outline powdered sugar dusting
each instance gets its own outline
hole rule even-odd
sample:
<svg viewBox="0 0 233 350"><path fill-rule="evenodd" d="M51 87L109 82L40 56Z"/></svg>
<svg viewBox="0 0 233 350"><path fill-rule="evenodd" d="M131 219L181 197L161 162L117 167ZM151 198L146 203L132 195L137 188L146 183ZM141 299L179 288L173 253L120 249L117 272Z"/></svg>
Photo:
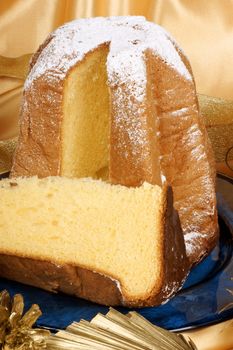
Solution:
<svg viewBox="0 0 233 350"><path fill-rule="evenodd" d="M99 17L88 19L80 19L66 24L58 29L50 35L50 40L47 45L41 52L25 83L25 89L29 88L35 79L41 76L51 74L58 79L64 79L70 68L83 59L88 52L93 50L103 43L110 43L110 48L107 64L107 68L110 85L116 85L119 80L121 84L128 84L132 86L131 93L137 100L142 101L145 96L146 78L146 71L143 52L149 48L159 55L180 74L187 79L192 79L179 55L170 41L167 33L159 26L146 21L144 17L128 16L130 17L111 17L107 18Z"/></svg>
<svg viewBox="0 0 233 350"><path fill-rule="evenodd" d="M147 83L145 53L148 48L156 54L161 56L164 61L171 66L181 75L187 79L191 78L179 55L169 39L167 34L161 27L146 21L144 17L128 16L130 17L110 17L106 18L100 17L76 20L64 25L51 34L46 46L42 50L25 83L25 89L34 90L33 82L39 78L45 81L47 86L51 86L52 93L59 80L63 80L70 69L84 58L86 54L103 44L109 45L109 51L106 64L109 85L114 96L112 102L116 107L117 113L115 122L118 129L118 145L125 150L124 157L132 157L139 168L147 158L148 159L150 151L150 146L147 132L146 117L144 112ZM124 136L127 129L127 137ZM124 128L121 133L120 128Z"/></svg>
<svg viewBox="0 0 233 350"><path fill-rule="evenodd" d="M151 22L146 22L145 27L148 33L147 38L148 47L150 48L158 55L168 64L172 67L180 74L188 80L193 80L189 72L186 67L177 51L174 49L174 45L172 39L168 33L161 27Z"/></svg>
<svg viewBox="0 0 233 350"><path fill-rule="evenodd" d="M185 240L186 252L188 256L192 253L193 249L195 249L196 245L197 245L198 239L202 238L204 235L198 232L189 232L185 234Z"/></svg>

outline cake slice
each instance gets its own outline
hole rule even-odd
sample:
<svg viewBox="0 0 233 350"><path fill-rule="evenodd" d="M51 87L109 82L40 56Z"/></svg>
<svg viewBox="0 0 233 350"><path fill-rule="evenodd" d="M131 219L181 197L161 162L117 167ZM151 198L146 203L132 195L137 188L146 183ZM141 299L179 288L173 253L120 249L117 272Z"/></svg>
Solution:
<svg viewBox="0 0 233 350"><path fill-rule="evenodd" d="M173 295L181 286L187 274L187 261L183 236L178 217L172 206L172 192L170 188L144 183L141 187L129 188L119 185L112 185L98 180L51 177L40 179L34 177L2 180L0 184L0 276L30 284L53 291L61 291L108 305L147 306L159 304Z"/></svg>

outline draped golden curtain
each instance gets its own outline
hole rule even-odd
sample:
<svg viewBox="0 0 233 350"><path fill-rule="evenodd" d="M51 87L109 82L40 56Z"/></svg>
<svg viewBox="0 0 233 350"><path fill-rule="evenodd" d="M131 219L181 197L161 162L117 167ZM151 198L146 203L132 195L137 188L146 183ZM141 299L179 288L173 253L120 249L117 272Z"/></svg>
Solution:
<svg viewBox="0 0 233 350"><path fill-rule="evenodd" d="M204 97L200 98L207 116L206 123L214 148L219 169L233 176L233 172L226 167L224 159L226 150L230 150L233 144L233 0L0 0L0 7L0 146L0 173L9 170L17 133L18 115L23 83L26 75L30 53L34 53L49 33L60 25L75 18L96 16L143 15L148 19L164 26L176 39L190 59L199 93L231 100L230 102L215 100L206 102ZM190 334L201 349L210 350L233 349L233 324L231 320L221 325L215 326ZM233 152L228 161L233 165Z"/></svg>

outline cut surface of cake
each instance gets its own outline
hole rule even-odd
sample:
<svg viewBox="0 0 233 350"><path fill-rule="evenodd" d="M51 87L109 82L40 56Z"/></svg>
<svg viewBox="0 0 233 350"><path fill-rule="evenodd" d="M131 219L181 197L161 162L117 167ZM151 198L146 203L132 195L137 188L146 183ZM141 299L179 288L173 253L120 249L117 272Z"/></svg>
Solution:
<svg viewBox="0 0 233 350"><path fill-rule="evenodd" d="M141 17L116 17L104 18L100 17L73 21L64 25L51 34L32 59L30 72L25 84L21 116L21 122L19 142L13 163L12 176L48 176L89 177L106 180L113 184L120 184L128 186L138 186L145 182L160 185L164 177L174 190L174 206L178 210L185 239L187 252L191 264L196 263L207 254L215 246L218 231L215 192L215 173L213 156L199 110L193 75L188 60L178 46L165 30Z"/></svg>
<svg viewBox="0 0 233 350"><path fill-rule="evenodd" d="M112 185L98 180L51 177L43 179L34 177L2 180L0 184L0 254L0 275L48 289L63 291L106 304L122 304L132 306L153 305L161 303L175 293L181 286L187 274L187 261L183 236L178 217L172 206L172 193L170 189L146 183L136 188L129 188L119 185ZM103 283L102 279L108 279L111 287L109 296L109 286ZM7 264L10 258L11 265ZM64 274L67 268L69 273ZM95 278L100 279L96 283Z"/></svg>

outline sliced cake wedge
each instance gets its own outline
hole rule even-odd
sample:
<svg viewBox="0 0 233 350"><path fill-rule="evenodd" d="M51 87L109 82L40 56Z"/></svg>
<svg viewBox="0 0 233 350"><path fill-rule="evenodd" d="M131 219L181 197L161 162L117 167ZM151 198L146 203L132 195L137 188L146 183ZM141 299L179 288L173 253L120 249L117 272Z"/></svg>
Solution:
<svg viewBox="0 0 233 350"><path fill-rule="evenodd" d="M141 187L129 188L119 185L112 185L99 180L52 177L40 179L33 177L2 180L0 186L0 276L37 286L53 291L61 291L88 299L95 302L109 305L148 306L159 304L173 295L181 286L187 274L188 267L183 236L178 216L174 209L171 188L166 186L161 187L145 183Z"/></svg>

